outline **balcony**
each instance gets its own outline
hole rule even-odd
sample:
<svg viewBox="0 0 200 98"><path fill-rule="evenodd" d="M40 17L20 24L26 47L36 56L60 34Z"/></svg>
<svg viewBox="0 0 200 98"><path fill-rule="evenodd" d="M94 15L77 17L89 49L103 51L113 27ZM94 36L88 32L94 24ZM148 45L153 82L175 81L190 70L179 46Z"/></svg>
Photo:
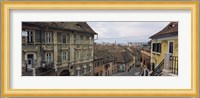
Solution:
<svg viewBox="0 0 200 98"><path fill-rule="evenodd" d="M22 50L26 52L27 51L37 51L39 47L35 45L22 45Z"/></svg>
<svg viewBox="0 0 200 98"><path fill-rule="evenodd" d="M161 63L159 64L151 74L153 76L162 76L160 75L165 76L177 76L178 74L178 56L173 56L170 54L165 54L165 56Z"/></svg>

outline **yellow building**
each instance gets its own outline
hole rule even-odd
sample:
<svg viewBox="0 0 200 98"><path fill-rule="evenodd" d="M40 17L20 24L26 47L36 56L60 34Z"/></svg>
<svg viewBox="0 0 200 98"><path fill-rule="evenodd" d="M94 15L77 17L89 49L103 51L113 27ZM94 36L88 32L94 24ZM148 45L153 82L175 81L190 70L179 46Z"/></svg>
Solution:
<svg viewBox="0 0 200 98"><path fill-rule="evenodd" d="M162 73L164 69L170 70L169 72L177 75L178 73L178 22L172 22L168 24L164 29L150 37L152 39L151 42L151 68L153 72L154 76L156 72L157 71L157 75L159 74L163 75ZM160 71L157 70L159 70L160 68Z"/></svg>

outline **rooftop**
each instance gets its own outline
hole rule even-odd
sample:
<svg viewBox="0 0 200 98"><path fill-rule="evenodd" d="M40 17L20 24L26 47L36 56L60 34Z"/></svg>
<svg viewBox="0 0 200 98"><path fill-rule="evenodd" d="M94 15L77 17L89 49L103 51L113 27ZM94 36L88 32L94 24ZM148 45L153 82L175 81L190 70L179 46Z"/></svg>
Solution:
<svg viewBox="0 0 200 98"><path fill-rule="evenodd" d="M25 25L29 25L38 27L43 28L59 29L74 31L85 32L93 34L98 34L85 22L22 22L23 27Z"/></svg>
<svg viewBox="0 0 200 98"><path fill-rule="evenodd" d="M178 35L178 22L172 22L170 23L163 29L149 38L153 39L158 38L162 38L167 37L174 36Z"/></svg>

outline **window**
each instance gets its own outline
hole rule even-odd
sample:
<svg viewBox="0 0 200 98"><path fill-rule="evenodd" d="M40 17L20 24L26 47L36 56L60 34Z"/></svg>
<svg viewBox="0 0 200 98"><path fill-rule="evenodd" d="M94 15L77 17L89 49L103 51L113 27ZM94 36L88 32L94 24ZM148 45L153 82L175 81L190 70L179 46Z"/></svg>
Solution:
<svg viewBox="0 0 200 98"><path fill-rule="evenodd" d="M172 53L173 55L173 42L169 42L169 53Z"/></svg>
<svg viewBox="0 0 200 98"><path fill-rule="evenodd" d="M52 58L51 54L52 53L47 53L47 63L51 63L51 56Z"/></svg>
<svg viewBox="0 0 200 98"><path fill-rule="evenodd" d="M92 44L92 37L89 37L89 44Z"/></svg>
<svg viewBox="0 0 200 98"><path fill-rule="evenodd" d="M27 37L28 39L27 35L28 37L28 32L23 30L21 36L22 34L22 42L25 43L27 42Z"/></svg>
<svg viewBox="0 0 200 98"><path fill-rule="evenodd" d="M75 44L79 44L80 35L79 37L79 35L75 35Z"/></svg>
<svg viewBox="0 0 200 98"><path fill-rule="evenodd" d="M32 65L33 63L33 56L34 58L33 54L29 54L27 55L28 61L28 65Z"/></svg>
<svg viewBox="0 0 200 98"><path fill-rule="evenodd" d="M152 47L153 50L151 51L161 53L161 43L153 43L153 49Z"/></svg>
<svg viewBox="0 0 200 98"><path fill-rule="evenodd" d="M84 57L84 61L87 57L87 51L86 50L82 51L84 52L83 59Z"/></svg>
<svg viewBox="0 0 200 98"><path fill-rule="evenodd" d="M27 42L29 43L33 43L33 31L27 31L27 35L28 33L27 38Z"/></svg>
<svg viewBox="0 0 200 98"><path fill-rule="evenodd" d="M85 75L87 71L86 68L88 66L84 66L84 73Z"/></svg>
<svg viewBox="0 0 200 98"><path fill-rule="evenodd" d="M86 36L86 41L88 45L89 43L89 36Z"/></svg>
<svg viewBox="0 0 200 98"><path fill-rule="evenodd" d="M75 59L76 60L80 60L80 51L79 50L75 50L75 57L74 55Z"/></svg>
<svg viewBox="0 0 200 98"><path fill-rule="evenodd" d="M78 60L80 60L81 52L79 49L78 54Z"/></svg>
<svg viewBox="0 0 200 98"><path fill-rule="evenodd" d="M93 67L91 66L89 66L89 72L91 72Z"/></svg>
<svg viewBox="0 0 200 98"><path fill-rule="evenodd" d="M90 66L88 64L86 68L88 69L86 69L88 73L89 71L90 73Z"/></svg>
<svg viewBox="0 0 200 98"><path fill-rule="evenodd" d="M63 61L66 61L66 52L63 52Z"/></svg>
<svg viewBox="0 0 200 98"><path fill-rule="evenodd" d="M62 38L62 42L65 43L66 43L66 34L63 34Z"/></svg>
<svg viewBox="0 0 200 98"><path fill-rule="evenodd" d="M51 43L51 33L47 32L49 33L46 33L46 43L49 43L47 44Z"/></svg>
<svg viewBox="0 0 200 98"><path fill-rule="evenodd" d="M70 34L67 34L67 43L70 43Z"/></svg>
<svg viewBox="0 0 200 98"><path fill-rule="evenodd" d="M80 35L80 40L83 41L83 35Z"/></svg>
<svg viewBox="0 0 200 98"><path fill-rule="evenodd" d="M87 52L87 59L90 59L92 57L92 53L91 52L93 51L89 50Z"/></svg>

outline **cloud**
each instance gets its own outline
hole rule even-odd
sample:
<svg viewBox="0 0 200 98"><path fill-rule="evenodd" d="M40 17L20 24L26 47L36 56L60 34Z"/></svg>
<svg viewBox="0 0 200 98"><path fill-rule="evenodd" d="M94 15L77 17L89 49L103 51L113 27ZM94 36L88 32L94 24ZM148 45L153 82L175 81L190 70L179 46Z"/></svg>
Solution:
<svg viewBox="0 0 200 98"><path fill-rule="evenodd" d="M92 29L98 33L99 39L99 40L107 42L113 42L117 40L119 42L136 41L141 41L145 42L150 40L148 38L152 35L158 32L164 28L170 22L88 22L88 23L92 28Z"/></svg>

